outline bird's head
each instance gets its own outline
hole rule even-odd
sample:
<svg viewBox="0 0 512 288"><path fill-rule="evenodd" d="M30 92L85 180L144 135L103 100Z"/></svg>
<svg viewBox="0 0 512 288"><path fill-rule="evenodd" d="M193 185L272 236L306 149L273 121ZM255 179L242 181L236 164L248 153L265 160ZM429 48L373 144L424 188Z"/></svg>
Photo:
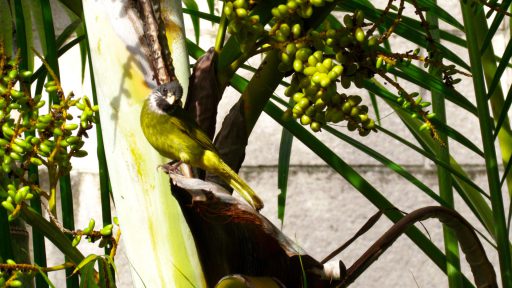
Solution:
<svg viewBox="0 0 512 288"><path fill-rule="evenodd" d="M152 95L161 98L165 99L165 101L172 105L180 103L182 95L183 95L183 89L182 87L177 80L173 80L173 81L163 84L159 86L153 91Z"/></svg>

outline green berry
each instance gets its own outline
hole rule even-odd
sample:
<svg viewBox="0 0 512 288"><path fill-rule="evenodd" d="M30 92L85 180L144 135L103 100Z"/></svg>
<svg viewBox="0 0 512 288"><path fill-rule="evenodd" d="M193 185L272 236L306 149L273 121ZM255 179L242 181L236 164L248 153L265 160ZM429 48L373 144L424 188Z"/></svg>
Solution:
<svg viewBox="0 0 512 288"><path fill-rule="evenodd" d="M288 24L284 23L282 24L281 25L279 29L284 36L287 37L289 36L290 32L290 28Z"/></svg>
<svg viewBox="0 0 512 288"><path fill-rule="evenodd" d="M74 130L78 128L78 124L77 124L71 123L73 124L67 124L63 126L65 127L62 127L66 130L70 130L68 131Z"/></svg>
<svg viewBox="0 0 512 288"><path fill-rule="evenodd" d="M306 110L304 114L308 116L313 117L315 115L316 111L316 107L314 105L310 105L312 106L309 106Z"/></svg>
<svg viewBox="0 0 512 288"><path fill-rule="evenodd" d="M10 127L8 122L7 122L2 125L2 131L4 135L5 138L5 136L9 137L13 136L15 132L14 131L11 127Z"/></svg>
<svg viewBox="0 0 512 288"><path fill-rule="evenodd" d="M230 18L232 15L233 11L233 7L231 2L227 2L225 6L223 11L226 16L226 17Z"/></svg>
<svg viewBox="0 0 512 288"><path fill-rule="evenodd" d="M319 87L315 85L311 85L304 89L304 91L305 95L309 97L312 97L317 94L319 88L317 88Z"/></svg>
<svg viewBox="0 0 512 288"><path fill-rule="evenodd" d="M352 110L353 107L350 102L349 103L348 101L344 103L342 107L342 111L346 114L350 114Z"/></svg>
<svg viewBox="0 0 512 288"><path fill-rule="evenodd" d="M14 69L14 70L9 71L8 76L9 78L14 79L18 76L18 71Z"/></svg>
<svg viewBox="0 0 512 288"><path fill-rule="evenodd" d="M299 59L295 59L293 63L293 67L296 72L302 72L303 68L304 68L303 65L303 61L302 61Z"/></svg>
<svg viewBox="0 0 512 288"><path fill-rule="evenodd" d="M311 130L315 132L319 132L321 129L321 124L318 122L315 121L311 123L310 126Z"/></svg>
<svg viewBox="0 0 512 288"><path fill-rule="evenodd" d="M51 93L57 91L57 86L49 86L45 88L46 92Z"/></svg>
<svg viewBox="0 0 512 288"><path fill-rule="evenodd" d="M86 227L83 231L84 234L88 234L93 231L95 224L95 220L91 218L89 222L88 227Z"/></svg>
<svg viewBox="0 0 512 288"><path fill-rule="evenodd" d="M326 104L322 98L318 98L315 102L315 107L321 110L325 108L326 106Z"/></svg>
<svg viewBox="0 0 512 288"><path fill-rule="evenodd" d="M303 125L307 125L311 124L312 121L310 117L306 115L302 115L300 119L301 124Z"/></svg>
<svg viewBox="0 0 512 288"><path fill-rule="evenodd" d="M19 280L12 280L11 282L10 280L9 286L12 287L20 287L24 284Z"/></svg>
<svg viewBox="0 0 512 288"><path fill-rule="evenodd" d="M355 37L358 42L364 42L365 38L365 34L363 30L361 29L363 28L358 27L355 32Z"/></svg>
<svg viewBox="0 0 512 288"><path fill-rule="evenodd" d="M375 121L373 119L369 119L369 121L368 122L364 124L364 126L366 129L370 129L370 130L375 128Z"/></svg>
<svg viewBox="0 0 512 288"><path fill-rule="evenodd" d="M327 58L323 60L322 64L328 71L332 69L333 67L333 62L331 58Z"/></svg>
<svg viewBox="0 0 512 288"><path fill-rule="evenodd" d="M349 121L347 125L348 130L351 131L355 131L358 127L357 123L353 121Z"/></svg>
<svg viewBox="0 0 512 288"><path fill-rule="evenodd" d="M308 76L311 76L315 74L316 72L317 74L317 69L314 67L306 67L305 69L304 67L303 74L304 74ZM310 57L311 59L311 56Z"/></svg>
<svg viewBox="0 0 512 288"><path fill-rule="evenodd" d="M372 47L378 44L378 40L377 37L373 36L369 38L368 42L368 46L371 47Z"/></svg>
<svg viewBox="0 0 512 288"><path fill-rule="evenodd" d="M357 117L360 113L360 111L358 107L352 107L351 111L350 112L350 116L355 117Z"/></svg>
<svg viewBox="0 0 512 288"><path fill-rule="evenodd" d="M281 16L282 17L286 17L288 14L288 9L287 5L281 4L277 7L277 8Z"/></svg>
<svg viewBox="0 0 512 288"><path fill-rule="evenodd" d="M72 155L78 158L80 158L84 157L88 155L88 152L84 150L79 150L77 151Z"/></svg>
<svg viewBox="0 0 512 288"><path fill-rule="evenodd" d="M305 47L303 48L302 48L297 51L295 57L303 61L307 61L308 57L310 56L312 52L310 48Z"/></svg>
<svg viewBox="0 0 512 288"><path fill-rule="evenodd" d="M330 77L328 77L328 75L324 73L322 73L322 77L320 81L320 86L325 88L330 85L331 81Z"/></svg>
<svg viewBox="0 0 512 288"><path fill-rule="evenodd" d="M318 64L318 59L313 55L312 55L308 57L308 62L309 66L314 66L312 67L316 66L317 62Z"/></svg>
<svg viewBox="0 0 512 288"><path fill-rule="evenodd" d="M288 45L287 43L286 50L286 54L291 55L295 55L295 54L297 50L296 45L293 43L289 43Z"/></svg>
<svg viewBox="0 0 512 288"><path fill-rule="evenodd" d="M324 4L324 0L310 0L310 2L313 6L318 7L323 6Z"/></svg>
<svg viewBox="0 0 512 288"><path fill-rule="evenodd" d="M234 11L236 11L236 15L240 18L244 18L247 17L248 13L246 9L242 8L238 8Z"/></svg>
<svg viewBox="0 0 512 288"><path fill-rule="evenodd" d="M361 26L363 23L364 19L364 15L363 11L359 10L357 10L355 14L356 25L359 26Z"/></svg>
<svg viewBox="0 0 512 288"><path fill-rule="evenodd" d="M294 38L296 38L300 37L301 31L301 25L299 24L294 24L292 27L292 34Z"/></svg>
<svg viewBox="0 0 512 288"><path fill-rule="evenodd" d="M6 200L1 203L4 208L9 212L13 212L15 209L15 208L11 202Z"/></svg>
<svg viewBox="0 0 512 288"><path fill-rule="evenodd" d="M272 7L271 13L274 17L279 18L281 17L281 15L278 9L276 8L278 7L274 7L273 9Z"/></svg>
<svg viewBox="0 0 512 288"><path fill-rule="evenodd" d="M304 111L306 109L310 106L310 102L308 98L304 97L302 98L301 98L299 102L296 104Z"/></svg>
<svg viewBox="0 0 512 288"><path fill-rule="evenodd" d="M31 158L30 159L30 163L35 165L38 166L42 165L44 163L38 158L33 157Z"/></svg>
<svg viewBox="0 0 512 288"><path fill-rule="evenodd" d="M53 133L55 137L61 136L63 135L63 131L59 128L54 128Z"/></svg>
<svg viewBox="0 0 512 288"><path fill-rule="evenodd" d="M376 63L375 67L378 69L380 69L382 65L383 61L383 58L380 56L379 56L376 61Z"/></svg>
<svg viewBox="0 0 512 288"><path fill-rule="evenodd" d="M24 149L18 145L14 143L12 143L11 146L12 151L19 153L23 153L24 151Z"/></svg>
<svg viewBox="0 0 512 288"><path fill-rule="evenodd" d="M297 118L301 116L302 114L303 116L303 111L301 107L299 105L295 105L292 109L292 113L294 118Z"/></svg>
<svg viewBox="0 0 512 288"><path fill-rule="evenodd" d="M334 123L338 123L342 121L344 117L344 115L342 111L337 109L333 111L331 121Z"/></svg>
<svg viewBox="0 0 512 288"><path fill-rule="evenodd" d="M236 0L233 2L233 6L236 8L245 8L248 6L246 6L247 4L245 0Z"/></svg>
<svg viewBox="0 0 512 288"><path fill-rule="evenodd" d="M281 62L287 65L289 65L291 62L291 56L290 58L289 54L285 53L281 53Z"/></svg>
<svg viewBox="0 0 512 288"><path fill-rule="evenodd" d="M359 129L358 132L360 136L364 137L368 135L370 135L368 134L372 131L371 130L365 129Z"/></svg>
<svg viewBox="0 0 512 288"><path fill-rule="evenodd" d="M334 72L339 76L343 73L343 66L341 65L337 65L333 67L332 70Z"/></svg>
<svg viewBox="0 0 512 288"><path fill-rule="evenodd" d="M75 236L72 242L72 246L75 247L79 244L82 238L82 236L80 235L76 235L78 236Z"/></svg>
<svg viewBox="0 0 512 288"><path fill-rule="evenodd" d="M100 230L100 234L103 236L110 236L112 234L112 230L113 226L112 224L109 224L107 225Z"/></svg>
<svg viewBox="0 0 512 288"><path fill-rule="evenodd" d="M351 16L347 14L343 17L343 22L345 25L347 29L351 29L353 26L353 20Z"/></svg>
<svg viewBox="0 0 512 288"><path fill-rule="evenodd" d="M293 95L293 99L297 104L304 96L304 94L300 92L298 92Z"/></svg>
<svg viewBox="0 0 512 288"><path fill-rule="evenodd" d="M305 18L309 18L311 17L313 13L313 9L312 6L308 5L304 5L306 6L303 6L300 12L301 16L301 17Z"/></svg>
<svg viewBox="0 0 512 288"><path fill-rule="evenodd" d="M368 115L366 114L359 114L358 116L361 123L366 123L369 119Z"/></svg>
<svg viewBox="0 0 512 288"><path fill-rule="evenodd" d="M316 84L319 84L322 78L322 74L324 73L316 72L311 79L312 82Z"/></svg>
<svg viewBox="0 0 512 288"><path fill-rule="evenodd" d="M356 95L352 95L348 97L348 100L352 106L356 106L360 104L362 102L362 98L360 96Z"/></svg>
<svg viewBox="0 0 512 288"><path fill-rule="evenodd" d="M327 73L330 71L321 63L317 63L315 66L318 72L323 73Z"/></svg>

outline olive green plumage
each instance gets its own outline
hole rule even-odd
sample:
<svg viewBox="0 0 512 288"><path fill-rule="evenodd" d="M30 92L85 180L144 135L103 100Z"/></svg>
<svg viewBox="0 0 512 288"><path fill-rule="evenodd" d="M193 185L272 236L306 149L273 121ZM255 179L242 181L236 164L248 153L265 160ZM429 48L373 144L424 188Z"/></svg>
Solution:
<svg viewBox="0 0 512 288"><path fill-rule="evenodd" d="M148 141L161 155L170 159L181 161L195 167L202 169L219 176L222 179L234 189L257 210L263 209L263 203L253 190L219 157L215 147L207 135L202 131L191 117L183 110L178 101L181 96L181 86L176 82L172 82L160 86L152 92L143 105L140 118L141 126L144 134Z"/></svg>

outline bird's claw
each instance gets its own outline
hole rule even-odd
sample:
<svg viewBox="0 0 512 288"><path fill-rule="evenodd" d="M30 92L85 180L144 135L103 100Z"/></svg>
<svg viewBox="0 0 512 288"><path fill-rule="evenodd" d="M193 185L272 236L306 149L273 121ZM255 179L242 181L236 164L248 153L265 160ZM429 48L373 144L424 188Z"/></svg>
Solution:
<svg viewBox="0 0 512 288"><path fill-rule="evenodd" d="M181 172L179 168L182 163L181 161L174 160L169 162L168 163L159 165L157 168L162 169L165 173L170 174L181 174Z"/></svg>

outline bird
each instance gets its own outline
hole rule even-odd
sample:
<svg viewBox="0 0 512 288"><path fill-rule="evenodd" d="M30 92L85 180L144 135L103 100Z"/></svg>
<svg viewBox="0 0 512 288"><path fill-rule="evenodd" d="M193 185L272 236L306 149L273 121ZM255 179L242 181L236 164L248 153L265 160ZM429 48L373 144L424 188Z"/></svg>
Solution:
<svg viewBox="0 0 512 288"><path fill-rule="evenodd" d="M222 160L210 138L205 134L190 115L181 106L182 87L176 79L155 88L145 100L142 106L140 117L140 123L144 135L153 148L166 158L196 167L218 176L235 190L257 211L261 210L264 206L263 202L252 188Z"/></svg>

